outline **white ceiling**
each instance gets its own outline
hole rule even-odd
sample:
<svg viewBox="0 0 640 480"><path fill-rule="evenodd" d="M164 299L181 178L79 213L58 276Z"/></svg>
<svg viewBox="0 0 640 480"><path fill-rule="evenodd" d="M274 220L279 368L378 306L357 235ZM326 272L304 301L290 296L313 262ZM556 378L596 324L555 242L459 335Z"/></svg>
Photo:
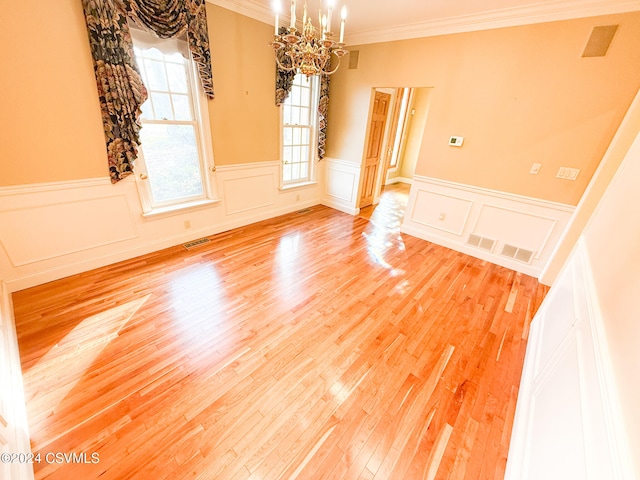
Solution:
<svg viewBox="0 0 640 480"><path fill-rule="evenodd" d="M388 0L334 0L336 7L333 23L334 31L338 31L339 9L346 4L348 12L345 34L345 43L353 45L469 31L591 16L640 10L640 0ZM212 3L273 25L274 17L271 6L272 0L206 0ZM319 0L307 0L308 9L317 12ZM280 0L284 12L289 13L290 0ZM297 0L297 16L301 17L303 0ZM280 22L288 20L288 15Z"/></svg>

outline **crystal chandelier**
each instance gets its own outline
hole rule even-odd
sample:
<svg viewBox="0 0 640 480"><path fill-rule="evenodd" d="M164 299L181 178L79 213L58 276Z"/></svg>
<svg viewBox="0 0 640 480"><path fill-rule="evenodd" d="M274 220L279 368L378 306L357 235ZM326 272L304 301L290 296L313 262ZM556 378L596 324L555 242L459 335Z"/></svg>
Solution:
<svg viewBox="0 0 640 480"><path fill-rule="evenodd" d="M339 42L334 41L331 29L332 5L333 1L329 0L326 15L319 8L318 15L318 28L314 27L311 18L307 13L307 5L305 0L304 5L301 32L296 27L296 0L291 0L291 15L290 24L285 33L279 33L279 1L274 2L275 18L275 24L274 41L270 44L275 50L276 61L280 69L302 73L308 77L318 75L330 75L336 72L339 66L341 58L349 52L344 47L344 31L346 15L346 6L341 9L341 16ZM337 60L332 66L332 57Z"/></svg>

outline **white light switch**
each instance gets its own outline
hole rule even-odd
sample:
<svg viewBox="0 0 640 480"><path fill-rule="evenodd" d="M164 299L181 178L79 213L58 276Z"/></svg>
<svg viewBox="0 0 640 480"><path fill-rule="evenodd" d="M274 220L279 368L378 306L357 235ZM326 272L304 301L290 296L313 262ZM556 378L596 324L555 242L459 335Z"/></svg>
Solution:
<svg viewBox="0 0 640 480"><path fill-rule="evenodd" d="M529 172L531 174L536 175L539 173L541 166L541 164L539 163L533 163Z"/></svg>
<svg viewBox="0 0 640 480"><path fill-rule="evenodd" d="M580 169L573 168L567 167L560 167L556 175L557 178L571 180L576 180L576 179L580 172Z"/></svg>

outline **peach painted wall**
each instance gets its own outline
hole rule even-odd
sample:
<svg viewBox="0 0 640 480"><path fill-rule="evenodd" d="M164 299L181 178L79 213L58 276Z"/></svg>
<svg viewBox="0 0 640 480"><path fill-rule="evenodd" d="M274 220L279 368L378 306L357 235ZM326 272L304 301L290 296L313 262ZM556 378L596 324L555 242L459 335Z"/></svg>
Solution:
<svg viewBox="0 0 640 480"><path fill-rule="evenodd" d="M429 115L415 174L569 204L576 205L612 138L640 85L640 64L636 61L640 47L640 12L614 15L351 47L360 51L358 69L341 69L333 79L327 152L329 156L361 163L370 89L376 85L394 86L433 86ZM581 53L593 27L608 24L620 25L607 56L600 58L581 58ZM559 166L581 168L577 181L555 179ZM448 147L448 138L452 135L464 136L463 148ZM540 175L529 175L532 163L542 163Z"/></svg>
<svg viewBox="0 0 640 480"><path fill-rule="evenodd" d="M273 35L273 27L266 24L207 3L210 39L212 47L212 66L216 99L209 102L209 110L215 161L216 165L222 165L279 160L279 148L280 111L275 105L275 64L273 52L268 45Z"/></svg>
<svg viewBox="0 0 640 480"><path fill-rule="evenodd" d="M59 181L108 176L106 153L95 80L84 19L81 0L59 0L48 2L4 2L0 21L0 186Z"/></svg>
<svg viewBox="0 0 640 480"><path fill-rule="evenodd" d="M37 9L32 3L15 1L4 4L0 22L0 186L74 180L108 176L105 147L92 63L80 0L58 0L38 3ZM211 5L207 4L216 97L209 105L215 162L219 165L275 160L279 159L279 113L273 101L275 80L273 54L267 45L272 33L268 25Z"/></svg>

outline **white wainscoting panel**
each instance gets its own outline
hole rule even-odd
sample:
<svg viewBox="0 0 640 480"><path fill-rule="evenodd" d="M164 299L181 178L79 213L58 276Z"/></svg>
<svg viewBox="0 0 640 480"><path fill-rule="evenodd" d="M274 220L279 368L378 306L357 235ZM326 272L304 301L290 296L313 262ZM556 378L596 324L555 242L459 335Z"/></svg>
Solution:
<svg viewBox="0 0 640 480"><path fill-rule="evenodd" d="M406 212L401 231L536 277L542 271L573 212L575 207L567 205L421 176L414 176Z"/></svg>
<svg viewBox="0 0 640 480"><path fill-rule="evenodd" d="M472 229L473 234L491 238L493 235L507 244L517 246L535 252L534 258L538 258L545 249L550 238L556 228L558 222L557 218L550 217L496 205L482 204L476 222Z"/></svg>
<svg viewBox="0 0 640 480"><path fill-rule="evenodd" d="M21 368L10 296L4 282L0 280L0 454L30 454L30 449L27 418L23 387ZM0 479L29 480L33 479L33 469L30 463L11 463L0 462Z"/></svg>
<svg viewBox="0 0 640 480"><path fill-rule="evenodd" d="M235 178L227 178L223 180L223 196L225 199L225 208L227 216L246 212L251 210L269 207L276 203L276 190L278 183L277 177L271 173Z"/></svg>
<svg viewBox="0 0 640 480"><path fill-rule="evenodd" d="M325 158L322 162L325 166L325 179L322 202L325 205L353 215L359 213L358 202L358 189L360 178L360 165L347 161L330 158Z"/></svg>
<svg viewBox="0 0 640 480"><path fill-rule="evenodd" d="M143 217L137 185L131 175L113 186L107 178L6 187L0 188L0 278L4 279L10 291L18 290L224 231L319 204L322 198L323 161L318 164L318 182L290 189L279 189L280 162L271 161L217 167L216 172L210 172L210 180L216 187L221 201L195 208L174 211L158 216Z"/></svg>
<svg viewBox="0 0 640 480"><path fill-rule="evenodd" d="M125 195L112 195L107 197L97 198L80 198L75 200L0 211L0 241L4 247L13 266L19 266L119 242L135 238L137 233ZM91 228L78 229L77 225L91 225Z"/></svg>
<svg viewBox="0 0 640 480"><path fill-rule="evenodd" d="M425 226L457 235L461 235L467 223L473 202L472 201L449 195L423 190L416 191L416 200L413 205L422 205L424 208L418 208L413 210L412 221Z"/></svg>
<svg viewBox="0 0 640 480"><path fill-rule="evenodd" d="M586 251L581 240L532 321L518 397L505 478L507 480L633 480L633 474L602 319Z"/></svg>

